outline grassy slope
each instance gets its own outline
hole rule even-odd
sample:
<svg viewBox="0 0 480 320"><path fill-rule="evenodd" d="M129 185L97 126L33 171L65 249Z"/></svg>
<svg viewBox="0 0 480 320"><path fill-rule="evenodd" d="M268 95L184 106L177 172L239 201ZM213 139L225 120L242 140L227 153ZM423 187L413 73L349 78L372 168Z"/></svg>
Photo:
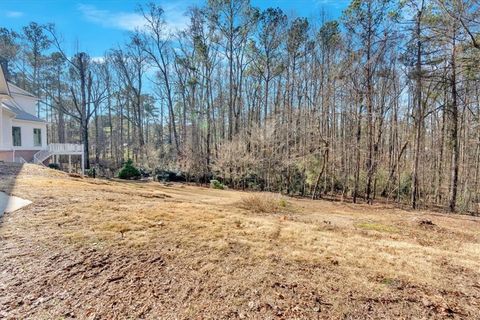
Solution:
<svg viewBox="0 0 480 320"><path fill-rule="evenodd" d="M447 317L480 319L480 219L423 212L409 212L382 206L367 206L305 200L289 200L288 210L275 214L253 212L243 208L240 201L251 194L180 185L166 186L155 183L120 182L72 178L62 173L26 164L15 180L13 194L34 201L33 205L1 218L0 227L0 316L43 318L206 318L333 318L440 318ZM0 190L10 183L5 165L0 165ZM422 224L421 220L431 220L435 225Z"/></svg>

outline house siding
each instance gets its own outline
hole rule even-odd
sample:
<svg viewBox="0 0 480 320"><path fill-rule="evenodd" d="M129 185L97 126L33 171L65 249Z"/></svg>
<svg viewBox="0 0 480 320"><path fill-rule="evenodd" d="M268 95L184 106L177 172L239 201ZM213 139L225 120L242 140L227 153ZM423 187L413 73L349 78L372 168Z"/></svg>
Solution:
<svg viewBox="0 0 480 320"><path fill-rule="evenodd" d="M10 150L12 145L12 134L11 130L12 124L12 118L9 113L8 113L4 110L0 110L1 113L2 111L2 117L0 117L1 123L0 130L1 128L0 137L0 150Z"/></svg>
<svg viewBox="0 0 480 320"><path fill-rule="evenodd" d="M0 161L4 161L8 162L17 160L15 158L22 157L26 162L31 162L35 154L41 150L47 149L47 130L46 123L35 117L36 111L36 107L38 99L27 92L13 85L9 84L11 96L15 101L5 100L0 106ZM13 146L12 127L20 127L21 142L20 146ZM34 129L41 129L41 145L35 145L34 133Z"/></svg>
<svg viewBox="0 0 480 320"><path fill-rule="evenodd" d="M13 94L12 95L12 96L20 108L30 114L35 115L38 113L36 111L37 107L37 99L35 98Z"/></svg>
<svg viewBox="0 0 480 320"><path fill-rule="evenodd" d="M15 119L7 112L4 109L1 120L2 122L0 136L0 161L9 162L15 161L14 158L22 157L26 162L32 162L34 154L43 149L47 148L46 122L39 122L27 121ZM13 146L12 135L12 127L21 127L21 146ZM34 129L41 129L41 138L42 146L34 146Z"/></svg>
<svg viewBox="0 0 480 320"><path fill-rule="evenodd" d="M42 122L32 122L13 119L12 122L11 127L21 127L21 146L13 146L13 150L39 150L46 149L47 145L46 140L47 139L46 134L46 124ZM42 146L34 146L34 138L33 129L37 129L35 128L41 129L41 137ZM10 128L10 137L12 134Z"/></svg>
<svg viewBox="0 0 480 320"><path fill-rule="evenodd" d="M17 150L13 151L0 151L0 161L9 162L14 162L14 156L15 158L22 157L25 161L29 162L32 162L35 154L39 151L37 150Z"/></svg>

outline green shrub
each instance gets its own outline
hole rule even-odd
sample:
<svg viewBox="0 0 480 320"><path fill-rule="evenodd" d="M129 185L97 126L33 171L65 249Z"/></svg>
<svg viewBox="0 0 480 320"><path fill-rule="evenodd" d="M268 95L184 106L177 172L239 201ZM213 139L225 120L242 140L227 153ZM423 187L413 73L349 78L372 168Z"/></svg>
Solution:
<svg viewBox="0 0 480 320"><path fill-rule="evenodd" d="M48 166L49 168L57 170L60 170L60 165L57 163L49 163Z"/></svg>
<svg viewBox="0 0 480 320"><path fill-rule="evenodd" d="M187 181L185 176L182 172L178 172L160 169L156 168L158 169L155 169L154 174L155 176L157 181L168 182L183 182Z"/></svg>
<svg viewBox="0 0 480 320"><path fill-rule="evenodd" d="M124 165L120 170L118 176L118 178L123 179L136 179L140 178L141 175L139 170L133 166L133 161L129 158Z"/></svg>
<svg viewBox="0 0 480 320"><path fill-rule="evenodd" d="M407 197L411 195L412 175L409 173L401 176L401 179L399 188L400 196Z"/></svg>
<svg viewBox="0 0 480 320"><path fill-rule="evenodd" d="M224 183L223 185L220 181L216 180L210 180L210 187L214 189L218 189L222 190L225 189Z"/></svg>
<svg viewBox="0 0 480 320"><path fill-rule="evenodd" d="M86 175L89 177L96 178L96 170L95 168L91 168L86 171Z"/></svg>

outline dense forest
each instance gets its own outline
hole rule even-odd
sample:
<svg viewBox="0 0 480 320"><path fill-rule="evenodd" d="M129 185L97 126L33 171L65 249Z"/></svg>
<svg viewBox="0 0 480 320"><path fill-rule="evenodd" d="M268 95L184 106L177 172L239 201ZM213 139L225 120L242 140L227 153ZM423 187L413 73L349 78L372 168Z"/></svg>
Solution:
<svg viewBox="0 0 480 320"><path fill-rule="evenodd" d="M370 203L382 199L408 204L412 207L439 206L454 211L478 212L480 199L480 2L476 0L353 0L338 20L330 20L322 13L315 19L288 16L279 8L257 9L246 0L209 0L203 7L191 7L186 14L190 22L186 29L173 32L166 25L162 8L156 4L139 5L138 11L145 19L145 26L125 36L125 40L100 57L93 57L87 52L70 52L71 39L65 39L53 24L43 25L33 22L18 31L0 27L0 55L10 81L40 97L38 113L49 122L48 142L83 143L87 157L85 165L106 176L112 176L127 159L147 170L169 170L181 172L192 181L221 180L230 187L272 191L315 198L334 197Z"/></svg>

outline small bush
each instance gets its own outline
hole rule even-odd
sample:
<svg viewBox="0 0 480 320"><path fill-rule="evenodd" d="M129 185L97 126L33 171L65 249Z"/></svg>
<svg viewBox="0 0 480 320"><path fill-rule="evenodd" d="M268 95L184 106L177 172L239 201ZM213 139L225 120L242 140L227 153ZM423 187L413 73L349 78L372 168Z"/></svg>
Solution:
<svg viewBox="0 0 480 320"><path fill-rule="evenodd" d="M49 168L57 170L60 170L60 165L57 163L49 163L48 166Z"/></svg>
<svg viewBox="0 0 480 320"><path fill-rule="evenodd" d="M96 178L96 170L95 168L91 168L87 170L86 173L87 176L92 178Z"/></svg>
<svg viewBox="0 0 480 320"><path fill-rule="evenodd" d="M123 179L139 179L141 175L140 171L136 168L133 165L133 161L129 158L126 163L124 165L120 170L118 176L118 178Z"/></svg>
<svg viewBox="0 0 480 320"><path fill-rule="evenodd" d="M405 174L407 175L402 175L399 188L400 194L401 196L406 197L410 196L411 192L412 179L412 175L410 174Z"/></svg>
<svg viewBox="0 0 480 320"><path fill-rule="evenodd" d="M152 173L151 170L150 170L143 168L139 168L139 171L140 173L143 178L147 178L151 176Z"/></svg>
<svg viewBox="0 0 480 320"><path fill-rule="evenodd" d="M289 204L287 200L282 198L280 199L274 197L270 195L260 194L258 195L252 195L241 199L239 206L244 209L257 213L277 213L284 212L288 211Z"/></svg>
<svg viewBox="0 0 480 320"><path fill-rule="evenodd" d="M154 173L157 181L166 182L185 182L186 180L185 176L182 172L178 172L160 169L155 169Z"/></svg>
<svg viewBox="0 0 480 320"><path fill-rule="evenodd" d="M210 187L214 189L218 189L222 190L225 189L224 183L223 185L220 181L216 180L210 180Z"/></svg>
<svg viewBox="0 0 480 320"><path fill-rule="evenodd" d="M265 185L265 180L255 174L251 173L249 175L248 173L244 179L244 182L249 190L259 191L264 189Z"/></svg>

